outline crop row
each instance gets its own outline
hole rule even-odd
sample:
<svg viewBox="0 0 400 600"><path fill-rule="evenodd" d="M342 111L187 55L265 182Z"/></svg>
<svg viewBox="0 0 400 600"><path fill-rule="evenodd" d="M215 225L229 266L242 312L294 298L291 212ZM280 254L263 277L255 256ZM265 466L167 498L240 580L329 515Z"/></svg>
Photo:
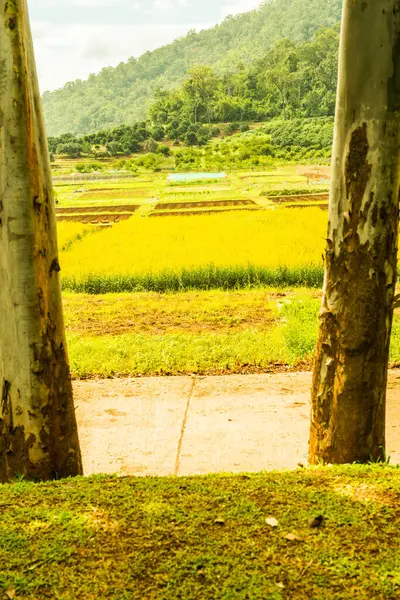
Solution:
<svg viewBox="0 0 400 600"><path fill-rule="evenodd" d="M323 271L322 258L327 217L319 208L285 210L277 207L274 211L244 211L193 217L166 217L162 219L133 219L117 224L112 228L100 231L94 235L84 237L71 245L60 255L64 289L94 293L139 290L172 291L187 289L234 289L248 287L297 285L319 287L322 282ZM59 231L69 224L59 223Z"/></svg>
<svg viewBox="0 0 400 600"><path fill-rule="evenodd" d="M198 290L209 290L214 289L229 290L248 289L264 287L303 287L318 288L322 286L324 273L322 265L308 265L296 267L263 267L247 266L217 267L213 265L202 267L184 268L179 271L162 271L158 273L149 273L125 275L102 275L88 274L79 278L68 276L64 277L62 281L63 290L79 293L96 294L149 291L159 293Z"/></svg>

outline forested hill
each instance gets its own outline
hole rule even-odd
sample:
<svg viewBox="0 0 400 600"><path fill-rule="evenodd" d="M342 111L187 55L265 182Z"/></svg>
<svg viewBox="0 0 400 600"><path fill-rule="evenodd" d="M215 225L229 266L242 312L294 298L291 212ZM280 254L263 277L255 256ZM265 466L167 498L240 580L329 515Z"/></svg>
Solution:
<svg viewBox="0 0 400 600"><path fill-rule="evenodd" d="M97 75L92 75L85 81L68 82L61 90L45 93L43 97L48 134L53 136L68 132L83 134L146 118L149 105L158 89L170 89L181 85L193 65L208 65L213 67L217 73L231 72L261 57L278 39L287 38L296 42L311 39L316 29L333 26L340 20L342 0L267 0L260 9L226 19L223 23L211 29L197 33L189 32L187 36L154 51L145 53L137 60L132 58L114 68L105 68Z"/></svg>

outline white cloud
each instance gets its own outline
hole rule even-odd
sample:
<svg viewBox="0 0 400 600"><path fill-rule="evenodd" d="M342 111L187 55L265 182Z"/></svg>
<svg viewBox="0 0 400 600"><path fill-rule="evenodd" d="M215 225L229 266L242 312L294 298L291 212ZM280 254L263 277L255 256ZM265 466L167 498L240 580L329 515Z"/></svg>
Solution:
<svg viewBox="0 0 400 600"><path fill-rule="evenodd" d="M36 59L40 83L42 91L51 90L61 87L68 81L79 79L85 79L92 73L99 72L103 67L116 65L132 56L139 56L145 52L166 44L183 35L195 25L189 24L152 26L148 25L93 25L89 26L85 25L56 26L34 21L32 25L34 39Z"/></svg>
<svg viewBox="0 0 400 600"><path fill-rule="evenodd" d="M87 78L90 74L100 71L103 67L114 66L132 56L138 57L148 50L152 50L186 34L191 29L199 30L210 27L230 14L235 14L257 8L263 0L30 0L30 9L33 21L32 25L41 90L52 90L62 86L68 81Z"/></svg>

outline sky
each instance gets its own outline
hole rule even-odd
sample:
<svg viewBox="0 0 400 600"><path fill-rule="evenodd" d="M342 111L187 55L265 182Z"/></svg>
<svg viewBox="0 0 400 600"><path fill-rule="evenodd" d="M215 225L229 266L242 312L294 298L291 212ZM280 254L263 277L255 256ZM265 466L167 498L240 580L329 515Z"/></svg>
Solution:
<svg viewBox="0 0 400 600"><path fill-rule="evenodd" d="M145 52L166 44L194 29L200 31L221 22L228 14L238 14L259 7L263 0L28 0L40 86L42 92L62 87L66 82L78 79L85 79L92 73L97 73L104 67L116 65L132 56L138 57Z"/></svg>

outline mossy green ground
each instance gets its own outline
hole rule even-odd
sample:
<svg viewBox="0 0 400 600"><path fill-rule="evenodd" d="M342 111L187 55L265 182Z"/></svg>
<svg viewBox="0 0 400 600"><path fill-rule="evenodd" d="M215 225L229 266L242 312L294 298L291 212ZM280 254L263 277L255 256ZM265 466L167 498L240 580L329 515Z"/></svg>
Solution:
<svg viewBox="0 0 400 600"><path fill-rule="evenodd" d="M204 600L273 600L394 599L400 596L400 469L380 466L323 468L253 475L182 478L136 478L94 477L39 484L20 482L0 487L0 587L4 598L71 600ZM325 527L311 528L308 521L321 515L325 518ZM274 528L265 522L272 516L280 523Z"/></svg>

